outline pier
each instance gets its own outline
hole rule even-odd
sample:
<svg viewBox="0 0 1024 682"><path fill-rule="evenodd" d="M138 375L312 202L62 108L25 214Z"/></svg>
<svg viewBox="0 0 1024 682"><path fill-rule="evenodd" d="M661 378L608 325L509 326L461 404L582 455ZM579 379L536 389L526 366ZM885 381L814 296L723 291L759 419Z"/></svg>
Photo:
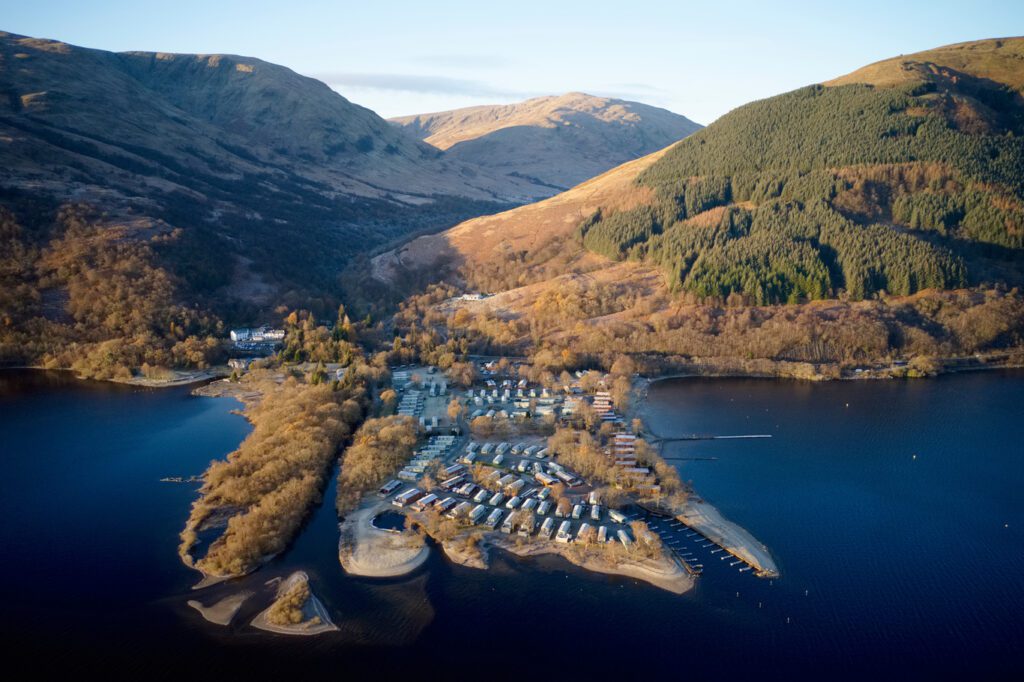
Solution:
<svg viewBox="0 0 1024 682"><path fill-rule="evenodd" d="M772 434L753 434L731 435L693 434L669 437L660 437L652 435L648 442L657 443L665 443L691 441L716 440L755 439L765 439L772 438Z"/></svg>
<svg viewBox="0 0 1024 682"><path fill-rule="evenodd" d="M692 574L700 575L703 567L683 543L688 542L690 547L705 551L713 547L708 556L721 552L720 561L729 560L729 567L741 566L740 572L753 571L758 577L769 578L779 577L778 570L766 547L760 543L747 531L726 519L712 506L702 501L689 503L682 514L674 517L662 510L641 506L648 515L647 521L652 530L657 533L665 545L687 568Z"/></svg>

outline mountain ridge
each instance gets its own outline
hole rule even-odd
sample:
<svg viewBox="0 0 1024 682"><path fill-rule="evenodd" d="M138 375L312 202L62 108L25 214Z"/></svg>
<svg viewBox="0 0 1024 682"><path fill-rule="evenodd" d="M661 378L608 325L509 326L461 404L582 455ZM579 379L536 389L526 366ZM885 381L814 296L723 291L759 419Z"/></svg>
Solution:
<svg viewBox="0 0 1024 682"><path fill-rule="evenodd" d="M538 97L511 104L476 106L453 110L388 119L423 141L443 151L446 157L471 162L514 177L532 178L555 189L568 189L621 163L644 156L699 130L701 126L680 115L661 108L614 98L592 96L581 92L572 92L559 95Z"/></svg>

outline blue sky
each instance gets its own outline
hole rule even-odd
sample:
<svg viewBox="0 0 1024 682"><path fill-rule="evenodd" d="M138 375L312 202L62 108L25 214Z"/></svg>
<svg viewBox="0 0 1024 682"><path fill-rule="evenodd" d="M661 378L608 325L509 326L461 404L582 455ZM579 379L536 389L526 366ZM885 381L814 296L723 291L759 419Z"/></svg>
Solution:
<svg viewBox="0 0 1024 682"><path fill-rule="evenodd" d="M741 104L846 73L872 61L964 40L1024 34L1024 1L915 1L805 2L728 0L717 2L630 0L475 2L391 0L387 2L279 2L219 0L154 3L127 1L0 0L0 30L49 38L100 49L243 54L278 63L324 81L351 100L387 116L435 111L467 105L516 101L531 96L576 91L633 99L668 108L705 124Z"/></svg>

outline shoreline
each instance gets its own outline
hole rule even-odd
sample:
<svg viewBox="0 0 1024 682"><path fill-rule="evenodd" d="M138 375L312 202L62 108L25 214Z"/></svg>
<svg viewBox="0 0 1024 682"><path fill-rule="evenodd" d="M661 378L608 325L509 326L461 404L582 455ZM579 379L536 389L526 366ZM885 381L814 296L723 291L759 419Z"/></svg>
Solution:
<svg viewBox="0 0 1024 682"><path fill-rule="evenodd" d="M0 367L0 370L25 370L69 373L76 379L82 381L92 381L110 383L147 388L170 388L186 386L226 377L230 374L226 366L217 366L202 370L169 370L176 375L168 379L154 379L142 376L133 376L127 379L117 378L103 378L85 377L78 375L71 367L49 367L34 365L10 365Z"/></svg>
<svg viewBox="0 0 1024 682"><path fill-rule="evenodd" d="M258 614L249 624L254 628L271 633L298 636L312 636L339 630L330 618L326 608L310 589L308 598L302 609L304 618L302 622L295 624L279 625L269 621L268 614L276 601ZM308 574L301 570L293 573L283 580L278 587L278 597L300 582L309 583ZM319 620L315 623L311 622L314 618Z"/></svg>
<svg viewBox="0 0 1024 682"><path fill-rule="evenodd" d="M208 606L204 606L198 599L189 599L186 604L198 612L207 622L228 627L243 605L254 593L247 590L223 598Z"/></svg>
<svg viewBox="0 0 1024 682"><path fill-rule="evenodd" d="M671 509L671 516L751 567L757 577L773 579L780 576L778 568L768 548L751 533L740 525L727 519L716 507L700 497L694 488L690 486L686 505L681 509ZM634 382L629 408L624 412L627 419L640 419L644 433L654 436L642 413L642 406L648 399L648 390L653 383L674 378L692 378L694 374L684 377L661 377L654 379L643 377ZM662 454L660 445L652 443L658 454Z"/></svg>
<svg viewBox="0 0 1024 682"><path fill-rule="evenodd" d="M697 378L709 379L722 378L772 379L816 382L839 381L855 381L934 378L945 375L979 371L1024 370L1024 361L1018 362L1010 359L1012 352L1001 352L996 354L1006 359L989 365L984 358L975 359L975 364L955 366L967 358L940 358L935 361L942 365L937 371L920 376L897 376L891 372L906 368L892 366L867 370L862 373L847 373L840 369L838 375L832 376L816 371L810 374L763 371L745 371L727 368L716 369L713 365L705 367L706 371L673 372L640 377L649 385L663 380ZM0 370L24 370L71 373L76 380L103 382L145 388L170 388L201 384L207 385L230 376L228 366L219 365L203 370L170 370L178 375L170 379L153 379L141 376L134 376L128 379L83 377L74 373L74 369L67 367L47 367L35 365L0 365ZM782 363L796 367L835 366L828 363L816 363L801 361L783 361L766 358L760 358L752 361L775 365ZM224 397L222 395L195 393L207 397ZM196 391L202 390L205 386L199 386Z"/></svg>
<svg viewBox="0 0 1024 682"><path fill-rule="evenodd" d="M490 550L495 549L502 550L521 559L549 555L559 557L574 567L589 572L635 579L677 595L683 594L695 588L696 579L669 553L663 553L661 561L627 561L613 563L595 556L579 557L572 550L572 544L559 544L550 540L540 541L533 539L519 545L514 538L495 531L484 532L473 554L466 551L464 540L469 533L463 533L447 541L438 541L448 559L454 563L469 568L487 571L490 567ZM459 541L457 547L453 540Z"/></svg>
<svg viewBox="0 0 1024 682"><path fill-rule="evenodd" d="M242 414L250 423L252 423L243 412L261 400L263 396L262 392L251 387L248 383L240 381L231 381L226 378L205 383L191 391L192 396L215 398L232 398L244 405Z"/></svg>
<svg viewBox="0 0 1024 682"><path fill-rule="evenodd" d="M645 383L644 388L658 381L698 378L703 379L765 379L816 382L838 381L845 382L887 380L911 380L928 379L960 373L1007 370L1024 370L1024 364L1012 360L1012 353L1002 352L992 355L1000 360L989 363L982 357L971 356L967 358L955 357L934 359L941 366L933 372L919 376L899 375L895 372L906 371L908 366L889 366L866 369L862 373L849 372L839 369L839 373L834 376L817 371L819 367L835 367L829 363L815 363L799 361L781 361L763 358L753 361L777 365L783 363L794 368L811 368L814 372L797 374L766 371L744 371L726 367L717 368L713 364L703 365L704 371L699 368L689 371L670 372L662 374L641 375L640 380ZM971 364L958 364L966 361Z"/></svg>
<svg viewBox="0 0 1024 682"><path fill-rule="evenodd" d="M419 534L415 534L415 540L406 533L393 533L374 526L371 521L379 514L392 508L387 502L370 500L345 517L339 525L338 558L342 568L349 576L379 578L392 578L406 575L418 569L429 557L430 549ZM418 541L418 547L411 544Z"/></svg>
<svg viewBox="0 0 1024 682"><path fill-rule="evenodd" d="M548 555L559 556L575 567L592 572L636 579L677 595L685 594L695 586L695 578L680 565L679 561L664 553L657 567L653 561L631 561L620 563L611 563L601 558L588 556L581 558L575 555L570 544L562 545L549 541L542 543L532 542L519 546L508 536L488 538L489 544L521 558Z"/></svg>

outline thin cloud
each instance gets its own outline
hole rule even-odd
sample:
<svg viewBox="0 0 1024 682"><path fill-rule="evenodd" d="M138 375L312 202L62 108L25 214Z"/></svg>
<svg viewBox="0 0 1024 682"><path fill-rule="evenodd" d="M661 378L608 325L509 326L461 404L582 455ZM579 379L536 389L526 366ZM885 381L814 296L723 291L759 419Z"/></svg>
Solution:
<svg viewBox="0 0 1024 682"><path fill-rule="evenodd" d="M434 54L430 55L422 55L415 58L415 63L447 68L474 69L490 69L505 68L513 65L513 61L497 55L473 54Z"/></svg>
<svg viewBox="0 0 1024 682"><path fill-rule="evenodd" d="M430 94L456 95L478 97L522 98L532 95L528 93L495 87L483 81L408 74L357 73L335 72L316 75L316 77L331 86L339 89L350 88Z"/></svg>

